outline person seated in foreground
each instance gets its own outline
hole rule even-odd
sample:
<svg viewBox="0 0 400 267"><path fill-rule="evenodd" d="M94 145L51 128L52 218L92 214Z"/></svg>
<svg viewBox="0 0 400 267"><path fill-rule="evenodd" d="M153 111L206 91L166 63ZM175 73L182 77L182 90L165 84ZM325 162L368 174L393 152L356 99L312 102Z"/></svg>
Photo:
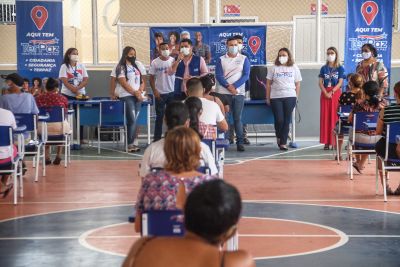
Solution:
<svg viewBox="0 0 400 267"><path fill-rule="evenodd" d="M362 90L366 98L360 103L356 103L353 107L348 119L349 123L353 122L354 113L359 112L379 112L385 105L384 100L378 97L379 91L379 84L373 81L368 81L363 85ZM355 133L355 138L354 142L364 144L376 144L381 137L375 130L363 130ZM352 166L361 174L368 156L367 154L356 155L356 161ZM351 139L351 133L350 136Z"/></svg>
<svg viewBox="0 0 400 267"><path fill-rule="evenodd" d="M166 157L164 151L164 147L165 139L163 138L153 143L148 147L147 147L144 153L142 161L140 165L140 169L139 173L140 177L144 177L151 172L152 169L159 168L163 168L166 161ZM169 131L176 127L181 126L189 127L189 113L188 109L184 103L176 101L177 102L172 102L166 107L164 120ZM200 147L201 145L200 159L210 170L211 175L216 175L218 172L215 162L215 159L211 152L209 147L205 144L201 142Z"/></svg>
<svg viewBox="0 0 400 267"><path fill-rule="evenodd" d="M226 266L233 267L256 267L255 263L250 254L244 250L232 251L225 251L222 249L225 242L235 235L241 212L241 198L237 189L233 186L218 179L205 182L195 188L188 196L184 209L184 217L186 232L185 237L144 237L135 242L129 252L122 266L123 267L143 267L147 266L156 267L166 266L183 267L222 267Z"/></svg>
<svg viewBox="0 0 400 267"><path fill-rule="evenodd" d="M41 108L59 107L64 108L65 114L67 114L68 110L68 99L64 96L58 93L58 88L59 84L57 80L51 77L47 80L46 87L46 92L37 96L36 101L38 107ZM48 136L57 135L61 135L70 132L70 127L66 119L67 117L66 115L62 126L59 122L52 123L47 123ZM57 146L57 153L55 158L53 162L54 165L59 165L61 161L61 157L63 146ZM45 159L46 165L51 164L50 151L50 146L46 144L45 149ZM41 132L41 123L39 123L38 131Z"/></svg>
<svg viewBox="0 0 400 267"><path fill-rule="evenodd" d="M385 159L386 153L386 130L387 124L400 122L400 82L397 82L394 87L394 94L396 101L396 103L386 107L380 111L379 117L377 123L376 134L383 136L377 143L375 149L378 155ZM390 142L388 149L388 159L400 159L400 143L394 144ZM393 192L387 183L387 194L392 195L390 194L400 195L400 184L394 192ZM378 161L378 167L379 173L381 180L381 184L383 181L383 177L381 161Z"/></svg>
<svg viewBox="0 0 400 267"><path fill-rule="evenodd" d="M13 147L7 146L0 146L0 170L10 170L12 167L12 158L15 158L17 155L17 148L14 144ZM0 126L9 126L13 128L13 129L17 128L15 118L12 112L8 110L0 108ZM9 177L10 177L9 173L0 173L1 180L0 187L0 197L5 198L10 193L13 187L13 183L9 183Z"/></svg>
<svg viewBox="0 0 400 267"><path fill-rule="evenodd" d="M188 107L190 119L190 128L192 128L199 135L200 139L210 139L214 140L217 138L217 134L216 127L213 125L204 124L204 123L200 121L200 117L202 113L203 109L202 108L202 104L201 100L197 97L188 97L185 101L185 105Z"/></svg>
<svg viewBox="0 0 400 267"><path fill-rule="evenodd" d="M190 192L196 186L207 180L216 178L209 175L201 173L197 171L200 165L200 160L201 142L197 133L190 128L180 126L168 131L165 138L164 151L166 162L163 170L154 171L144 177L142 183L137 199L136 206L135 229L137 232L141 232L141 215L144 211L151 210L169 210L182 209L186 198L186 194Z"/></svg>

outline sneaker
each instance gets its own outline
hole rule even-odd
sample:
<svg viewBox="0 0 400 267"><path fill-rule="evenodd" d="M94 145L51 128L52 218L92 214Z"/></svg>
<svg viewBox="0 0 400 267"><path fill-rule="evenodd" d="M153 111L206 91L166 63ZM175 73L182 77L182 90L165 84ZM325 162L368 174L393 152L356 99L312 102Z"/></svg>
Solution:
<svg viewBox="0 0 400 267"><path fill-rule="evenodd" d="M140 148L138 146L134 145L129 145L128 148L128 152L136 152L140 151Z"/></svg>
<svg viewBox="0 0 400 267"><path fill-rule="evenodd" d="M243 145L241 144L237 144L237 151L241 152L245 151L245 149Z"/></svg>
<svg viewBox="0 0 400 267"><path fill-rule="evenodd" d="M250 145L250 142L248 138L244 138L243 143L246 145Z"/></svg>

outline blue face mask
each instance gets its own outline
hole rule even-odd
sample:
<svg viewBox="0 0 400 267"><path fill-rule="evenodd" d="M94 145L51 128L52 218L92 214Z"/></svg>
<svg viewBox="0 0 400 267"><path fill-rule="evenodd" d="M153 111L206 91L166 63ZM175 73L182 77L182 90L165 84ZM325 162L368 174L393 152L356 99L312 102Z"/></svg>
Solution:
<svg viewBox="0 0 400 267"><path fill-rule="evenodd" d="M236 55L237 54L239 50L238 46L230 46L228 47L228 51L231 55L232 54Z"/></svg>

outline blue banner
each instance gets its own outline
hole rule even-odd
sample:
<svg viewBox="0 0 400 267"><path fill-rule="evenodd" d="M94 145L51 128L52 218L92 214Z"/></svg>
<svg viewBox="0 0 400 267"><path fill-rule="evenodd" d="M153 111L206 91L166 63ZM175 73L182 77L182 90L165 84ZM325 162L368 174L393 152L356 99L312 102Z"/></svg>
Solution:
<svg viewBox="0 0 400 267"><path fill-rule="evenodd" d="M168 42L171 48L171 38L173 43L174 41L178 35L177 45L179 42L179 36L181 32L186 31L190 33L190 38L195 46L196 42L195 37L196 32L201 32L202 38L202 42L211 50L211 58L210 65L215 65L216 59L225 54L226 52L226 39L235 35L241 35L243 38L243 48L242 52L248 57L252 65L266 65L266 26L215 26L217 27L209 26L200 26L198 27L150 27L150 56L152 60L157 56L156 47L157 36L162 38L164 42Z"/></svg>
<svg viewBox="0 0 400 267"><path fill-rule="evenodd" d="M23 0L17 0L16 5L17 21L16 19L17 37L17 70L20 75L31 80L34 77L58 77L59 71L63 58L63 29L62 0L29 1Z"/></svg>
<svg viewBox="0 0 400 267"><path fill-rule="evenodd" d="M347 73L355 72L356 67L359 62L362 61L362 53L361 48L363 44L368 43L372 44L377 49L378 55L377 59L383 62L387 69L390 77L391 61L392 29L393 5L393 0L376 0L372 1L360 0L356 1L352 0L347 0L346 32L345 49L345 67Z"/></svg>

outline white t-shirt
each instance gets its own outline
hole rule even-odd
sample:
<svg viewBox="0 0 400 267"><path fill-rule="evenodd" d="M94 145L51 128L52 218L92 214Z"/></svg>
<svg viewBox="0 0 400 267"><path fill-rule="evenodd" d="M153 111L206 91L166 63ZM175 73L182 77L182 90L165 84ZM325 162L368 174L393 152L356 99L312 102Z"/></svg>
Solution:
<svg viewBox="0 0 400 267"><path fill-rule="evenodd" d="M155 86L159 93L161 94L165 94L169 93L174 92L175 73L172 72L172 64L175 62L174 58L170 57L166 60L163 60L159 57L152 61L150 66L149 73L150 75L154 75L155 77Z"/></svg>
<svg viewBox="0 0 400 267"><path fill-rule="evenodd" d="M165 139L163 138L153 143L145 150L141 164L140 171L140 176L143 177L150 173L152 168L164 168L165 162L166 164L166 159L164 151L164 147ZM201 142L201 150L200 157L204 164L210 168L211 175L217 175L218 171L215 164L215 160L211 152L209 147L205 144Z"/></svg>
<svg viewBox="0 0 400 267"><path fill-rule="evenodd" d="M141 74L139 70L139 69L136 68L129 64L127 64L127 71L128 73L126 77L125 72L125 71L122 67L118 77L118 78L125 77L128 79L128 83L133 89L134 91L139 90L140 86L140 78ZM119 97L123 97L130 96L132 95L126 91L121 85L118 81L116 84L116 92Z"/></svg>
<svg viewBox="0 0 400 267"><path fill-rule="evenodd" d="M10 126L14 129L17 127L16 123L15 118L12 112L8 110L0 108L0 126ZM12 151L13 153L12 147L8 146L1 146L0 149L0 159L4 159L9 158L12 156Z"/></svg>
<svg viewBox="0 0 400 267"><path fill-rule="evenodd" d="M200 98L200 99L202 103L202 113L199 119L199 120L205 124L216 125L220 122L224 120L224 116L219 106L215 102L204 98Z"/></svg>
<svg viewBox="0 0 400 267"><path fill-rule="evenodd" d="M296 97L295 83L302 81L301 73L297 65L290 66L278 66L274 65L268 73L267 75L267 79L272 81L271 88L270 99L277 98Z"/></svg>
<svg viewBox="0 0 400 267"><path fill-rule="evenodd" d="M142 75L146 75L146 69L143 64L139 61L135 61L138 68ZM113 68L110 74L111 77L116 77L116 69L118 65L117 63Z"/></svg>
<svg viewBox="0 0 400 267"><path fill-rule="evenodd" d="M83 80L83 78L88 77L88 75L86 69L84 65L78 62L76 66L72 67L70 64L68 68L67 68L66 64L62 64L59 73L59 78L67 78L69 84L71 84L75 86L79 86L79 85ZM61 93L69 96L74 97L77 95L71 91L62 83ZM84 87L80 89L78 94L86 94L85 87Z"/></svg>

